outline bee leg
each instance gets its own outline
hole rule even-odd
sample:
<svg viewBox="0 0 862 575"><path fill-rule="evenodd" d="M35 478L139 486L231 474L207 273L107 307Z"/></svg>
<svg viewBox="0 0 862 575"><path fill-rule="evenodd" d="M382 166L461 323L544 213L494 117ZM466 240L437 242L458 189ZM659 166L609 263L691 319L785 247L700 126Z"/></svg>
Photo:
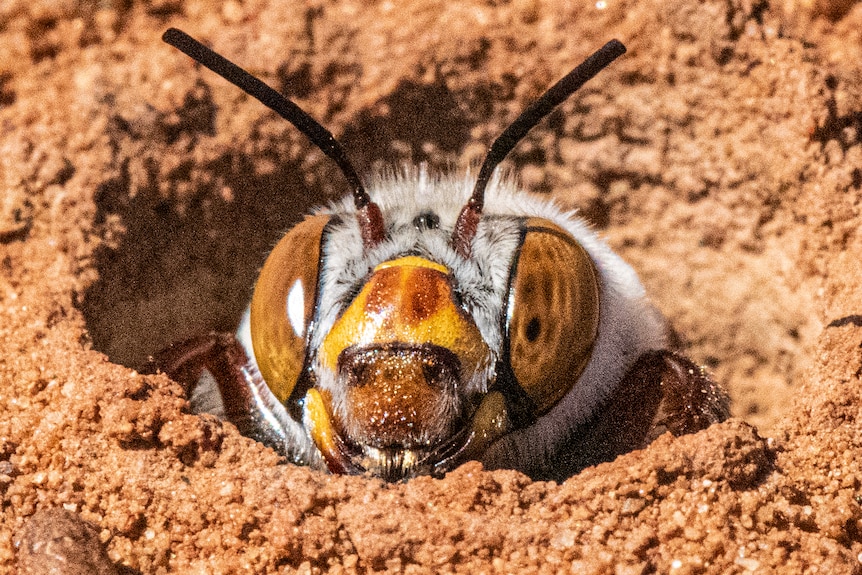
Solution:
<svg viewBox="0 0 862 575"><path fill-rule="evenodd" d="M652 380L652 387L657 380L661 400L645 439L644 446L667 431L676 436L697 432L715 423L723 421L729 417L729 399L724 389L712 380L701 366L697 365L684 356L668 350L645 353L626 377Z"/></svg>
<svg viewBox="0 0 862 575"><path fill-rule="evenodd" d="M290 418L285 409L271 393L259 372L255 363L250 360L243 346L233 334L214 332L172 344L152 357L150 361L151 366L164 373L183 386L190 397L205 370L209 371L217 385L224 408L224 418L234 424L243 435L257 440L283 454L295 459L289 452L290 440L296 431L297 424Z"/></svg>
<svg viewBox="0 0 862 575"><path fill-rule="evenodd" d="M711 380L703 369L684 356L667 350L645 352L635 363L596 415L586 424L579 427L576 437L560 455L551 478L563 478L588 466L611 460L622 454L645 447L659 436L668 431L677 436L695 432L729 417L729 402L724 390Z"/></svg>

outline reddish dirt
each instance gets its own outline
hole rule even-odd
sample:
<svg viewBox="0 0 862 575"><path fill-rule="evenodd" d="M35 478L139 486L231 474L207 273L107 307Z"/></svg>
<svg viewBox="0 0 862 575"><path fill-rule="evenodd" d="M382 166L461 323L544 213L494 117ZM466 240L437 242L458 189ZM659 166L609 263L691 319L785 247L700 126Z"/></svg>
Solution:
<svg viewBox="0 0 862 575"><path fill-rule="evenodd" d="M57 507L72 511L70 533L97 533L120 573L324 572L840 573L862 573L862 234L862 2L799 2L555 2L281 2L229 0L216 9L204 1L62 2L8 0L0 9L0 570L38 573L28 548L53 536L53 523L27 520ZM278 463L276 455L212 417L192 415L180 388L165 377L138 375L149 353L178 338L212 329L229 330L237 320L269 245L312 205L345 192L340 173L287 123L159 40L167 26L179 26L287 93L339 136L362 174L380 165L425 161L434 169L462 169L479 159L490 140L548 85L613 36L625 42L630 52L537 127L509 158L526 188L578 208L640 273L653 299L672 322L682 348L730 389L736 418L689 437L662 437L647 449L585 471L558 486L468 464L440 480L424 478L393 486L359 477L332 477Z"/></svg>

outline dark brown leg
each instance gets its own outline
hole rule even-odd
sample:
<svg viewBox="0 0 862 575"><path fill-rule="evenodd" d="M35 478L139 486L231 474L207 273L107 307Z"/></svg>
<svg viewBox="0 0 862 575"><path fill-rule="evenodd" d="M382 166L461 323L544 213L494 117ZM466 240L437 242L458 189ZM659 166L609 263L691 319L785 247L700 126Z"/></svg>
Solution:
<svg viewBox="0 0 862 575"><path fill-rule="evenodd" d="M295 461L303 458L293 450L298 442L296 435L301 433L299 424L291 419L284 408L270 392L255 366L249 359L243 347L233 334L212 332L208 334L172 344L155 355L151 360L151 365L184 386L188 396L197 384L204 369L211 373L218 386L224 407L225 418L236 426L242 434L258 440Z"/></svg>
<svg viewBox="0 0 862 575"><path fill-rule="evenodd" d="M187 395L191 395L204 369L208 370L218 384L224 405L226 419L233 421L244 418L253 402L246 369L249 361L244 349L233 334L212 332L206 335L198 336L172 344L158 353L153 359L157 368L185 387Z"/></svg>
<svg viewBox="0 0 862 575"><path fill-rule="evenodd" d="M645 445L667 431L677 436L695 432L729 418L729 400L725 391L709 378L704 369L685 357L671 351L650 352L641 357L626 378L633 378L635 387L638 385L637 380L659 380L661 403L646 437Z"/></svg>
<svg viewBox="0 0 862 575"><path fill-rule="evenodd" d="M563 478L587 466L611 460L624 453L644 447L667 430L677 436L698 431L729 417L728 399L723 390L709 378L701 368L685 357L669 350L647 352L639 358L607 401L591 421L580 427L567 452L560 460L556 478Z"/></svg>

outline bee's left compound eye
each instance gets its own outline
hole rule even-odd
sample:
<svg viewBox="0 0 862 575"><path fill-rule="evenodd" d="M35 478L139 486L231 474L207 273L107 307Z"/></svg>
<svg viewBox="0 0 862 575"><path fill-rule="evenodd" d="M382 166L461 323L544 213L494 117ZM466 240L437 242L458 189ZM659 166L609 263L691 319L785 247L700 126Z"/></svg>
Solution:
<svg viewBox="0 0 862 575"><path fill-rule="evenodd" d="M544 218L528 218L525 223L522 242L510 278L506 333L506 351L514 379L532 401L535 416L541 415L555 405L572 387L587 364L598 332L599 312L599 288L597 275L591 259L582 246L566 231Z"/></svg>
<svg viewBox="0 0 862 575"><path fill-rule="evenodd" d="M267 259L256 284L251 304L251 323L252 343L256 360L262 376L273 393L282 403L286 403L301 373L305 363L308 331L314 315L316 301L322 236L331 216L316 216L307 218L292 229L281 239Z"/></svg>

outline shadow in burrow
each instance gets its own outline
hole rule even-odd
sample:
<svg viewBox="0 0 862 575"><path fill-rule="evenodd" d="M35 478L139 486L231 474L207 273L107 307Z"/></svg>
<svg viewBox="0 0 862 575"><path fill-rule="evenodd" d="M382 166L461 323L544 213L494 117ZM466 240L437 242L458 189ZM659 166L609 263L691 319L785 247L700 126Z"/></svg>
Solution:
<svg viewBox="0 0 862 575"><path fill-rule="evenodd" d="M147 163L129 153L116 176L102 183L96 194L96 228L103 231L120 229L119 241L106 241L95 257L98 278L82 296L80 306L94 348L108 355L112 361L137 369L146 368L149 356L172 342L210 331L233 331L250 299L257 274L271 248L286 231L313 208L350 191L341 173L323 157L311 167L301 160L283 160L264 175L255 165L260 161L273 165L273 142L264 142L253 156L243 155L238 146L202 166L190 159L171 175L177 182L156 182L154 173L144 186L133 182L130 165ZM381 166L423 162L438 170L448 169L459 150L469 141L471 127L444 87L403 82L388 98L357 114L357 122L346 127L341 142L362 176ZM146 118L146 130L118 118L120 138L145 140L130 147L150 152L153 147L168 155L183 131L195 138L212 136L217 112L206 89L178 112L179 124L166 131L161 119ZM188 193L164 193L188 185L191 180L206 182ZM420 141L424 142L407 151L398 142ZM438 119L417 124L416 115ZM193 171L205 177L190 178ZM323 156L309 146L309 153ZM152 133L156 143L146 140ZM283 122L275 117L268 121Z"/></svg>
<svg viewBox="0 0 862 575"><path fill-rule="evenodd" d="M95 260L100 277L86 290L81 305L93 346L108 355L112 361L135 368L144 368L149 355L175 341L212 330L233 331L249 299L257 273L268 252L286 230L323 199L322 191L305 186L300 166L287 163L267 176L255 175L255 170L244 157L224 158L219 164L235 166L221 175L219 188L204 186L182 199L165 198L155 189L139 190L131 198L126 177L104 182L98 191L96 225L118 220L124 230L116 247L102 247Z"/></svg>

